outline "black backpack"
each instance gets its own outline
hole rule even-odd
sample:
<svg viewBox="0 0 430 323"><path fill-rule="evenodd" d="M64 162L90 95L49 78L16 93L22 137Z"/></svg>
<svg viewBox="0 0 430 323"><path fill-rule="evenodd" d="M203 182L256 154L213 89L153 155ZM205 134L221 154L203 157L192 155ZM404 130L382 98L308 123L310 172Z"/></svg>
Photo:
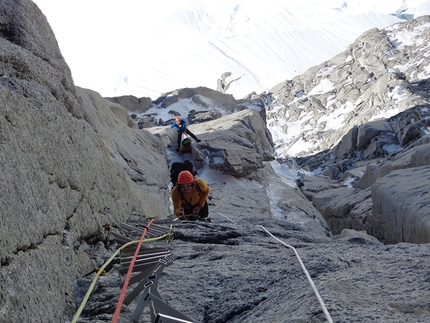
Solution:
<svg viewBox="0 0 430 323"><path fill-rule="evenodd" d="M190 161L186 160L183 162L174 162L171 167L170 170L170 177L172 182L174 186L177 184L178 176L180 172L185 170L190 172L193 176L197 175L197 171L194 171L193 165Z"/></svg>

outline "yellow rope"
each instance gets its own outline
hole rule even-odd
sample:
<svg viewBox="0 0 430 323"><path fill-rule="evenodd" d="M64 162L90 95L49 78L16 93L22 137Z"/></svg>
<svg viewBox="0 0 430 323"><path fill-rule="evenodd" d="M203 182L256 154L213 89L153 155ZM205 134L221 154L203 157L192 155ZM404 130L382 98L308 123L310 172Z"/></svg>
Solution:
<svg viewBox="0 0 430 323"><path fill-rule="evenodd" d="M98 271L95 276L90 286L73 319L71 323L76 323L84 308L89 297L92 292L99 277L104 271L105 268L109 265L122 249L134 244L138 244L141 240L134 240L127 243L122 246L117 250L115 252ZM143 242L150 242L158 240L165 238L169 241L172 239L172 233L170 232L162 236L155 238L151 238L143 240Z"/></svg>

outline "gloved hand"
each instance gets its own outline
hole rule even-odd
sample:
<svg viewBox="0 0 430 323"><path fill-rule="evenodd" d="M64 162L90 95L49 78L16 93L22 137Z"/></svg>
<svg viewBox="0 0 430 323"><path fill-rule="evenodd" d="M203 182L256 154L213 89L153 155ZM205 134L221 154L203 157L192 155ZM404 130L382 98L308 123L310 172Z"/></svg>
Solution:
<svg viewBox="0 0 430 323"><path fill-rule="evenodd" d="M180 216L184 216L185 214L184 208L181 207L179 210L179 214Z"/></svg>

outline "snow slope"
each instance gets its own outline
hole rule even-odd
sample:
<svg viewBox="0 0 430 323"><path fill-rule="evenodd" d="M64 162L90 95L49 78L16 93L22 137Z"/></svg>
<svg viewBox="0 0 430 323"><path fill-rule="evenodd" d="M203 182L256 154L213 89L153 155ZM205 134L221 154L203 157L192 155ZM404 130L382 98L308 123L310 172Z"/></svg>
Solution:
<svg viewBox="0 0 430 323"><path fill-rule="evenodd" d="M97 91L103 96L131 95L155 99L162 93L185 87L205 86L216 90L217 81L224 72L232 72L230 80L241 77L231 85L227 93L232 94L238 99L253 91L260 93L332 57L344 49L366 30L375 27L382 28L405 19L430 13L430 1L418 0L299 0L267 0L263 2L239 0L165 0L153 1L129 0L122 2L111 0L34 0L46 16L57 38L62 53L70 67L76 85Z"/></svg>

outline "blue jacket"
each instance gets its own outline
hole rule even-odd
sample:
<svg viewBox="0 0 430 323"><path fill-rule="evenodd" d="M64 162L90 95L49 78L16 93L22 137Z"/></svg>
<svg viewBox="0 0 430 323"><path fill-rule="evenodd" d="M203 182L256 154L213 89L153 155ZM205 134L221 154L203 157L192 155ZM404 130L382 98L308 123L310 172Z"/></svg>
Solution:
<svg viewBox="0 0 430 323"><path fill-rule="evenodd" d="M179 126L176 122L176 121L171 125L171 129L172 128L176 127L176 130L181 133L184 133L186 130L186 123L185 121L181 119L180 124Z"/></svg>

